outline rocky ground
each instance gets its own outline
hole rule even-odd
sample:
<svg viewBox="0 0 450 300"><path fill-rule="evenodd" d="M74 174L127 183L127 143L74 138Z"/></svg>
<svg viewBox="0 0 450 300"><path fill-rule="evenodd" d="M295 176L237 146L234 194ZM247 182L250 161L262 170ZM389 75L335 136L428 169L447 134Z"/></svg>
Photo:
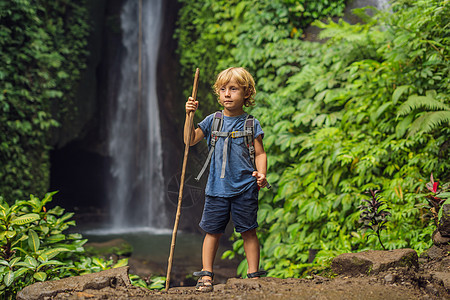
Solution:
<svg viewBox="0 0 450 300"><path fill-rule="evenodd" d="M129 266L93 274L63 279L58 281L38 283L24 289L17 296L17 300L34 299L366 299L450 299L450 257L445 249L434 246L419 260L416 251L409 249L402 249L390 251L373 251L344 254L335 258L332 264L333 271L339 275L331 279L319 276L314 276L309 279L285 279L271 278L249 279L230 278L224 283L216 284L213 292L209 293L196 292L193 286L177 287L172 287L167 291L149 291L145 289L132 286L128 279Z"/></svg>

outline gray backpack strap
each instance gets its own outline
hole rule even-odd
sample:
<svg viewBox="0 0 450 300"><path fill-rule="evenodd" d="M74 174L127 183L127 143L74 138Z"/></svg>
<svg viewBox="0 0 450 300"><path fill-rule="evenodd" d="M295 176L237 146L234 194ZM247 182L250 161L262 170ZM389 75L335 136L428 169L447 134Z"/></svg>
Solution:
<svg viewBox="0 0 450 300"><path fill-rule="evenodd" d="M244 131L223 132L221 136L225 136L226 138L224 142L223 155L223 159L220 178L225 178L225 172L227 160L228 152L228 146L229 138L235 138L244 137L244 141L249 151L250 158L253 166L256 171L255 159L254 136L254 117L251 115L247 115L244 125Z"/></svg>
<svg viewBox="0 0 450 300"><path fill-rule="evenodd" d="M222 111L218 111L214 113L214 115L211 130L210 149L206 160L201 170L195 180L199 181L201 177L205 171L211 159L212 155L214 152L216 142L219 136L219 133L222 127L223 121L223 113Z"/></svg>
<svg viewBox="0 0 450 300"><path fill-rule="evenodd" d="M254 126L255 126L254 118L252 115L248 115L245 121L244 127L244 131L252 134L248 134L244 136L244 140L247 147L249 151L250 158L252 162L254 168L256 171L255 157L254 136L255 130Z"/></svg>

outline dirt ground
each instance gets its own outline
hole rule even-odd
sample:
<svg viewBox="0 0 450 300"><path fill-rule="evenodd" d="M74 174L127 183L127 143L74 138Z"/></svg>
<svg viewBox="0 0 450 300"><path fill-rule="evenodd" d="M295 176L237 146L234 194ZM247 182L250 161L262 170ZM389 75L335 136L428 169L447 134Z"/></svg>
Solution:
<svg viewBox="0 0 450 300"><path fill-rule="evenodd" d="M399 258L400 266L381 268L378 272L374 266L370 275L358 274L350 271L362 266L355 257L345 260L356 267L347 269L345 274L330 278L315 275L308 279L289 279L269 278L248 279L232 278L217 281L222 283L215 284L213 293L195 292L194 281L182 283L186 286L178 286L177 281L172 281L172 287L167 291L152 291L142 288L132 286L128 279L129 266L102 272L54 281L38 283L26 288L18 295L17 300L40 299L63 299L67 300L84 299L239 299L329 299L334 300L346 299L381 300L402 299L450 299L450 257L447 252L434 246L427 257L416 258L413 264L402 265L403 258ZM399 251L393 253L380 251L369 256L376 263L386 261L388 256L395 257ZM400 250L401 254L415 252L410 249ZM347 275L352 273L356 275Z"/></svg>
<svg viewBox="0 0 450 300"><path fill-rule="evenodd" d="M383 278L375 277L347 277L343 276L331 280L319 277L310 280L304 279L285 279L271 278L249 279L229 279L227 283L215 285L214 291L210 293L195 292L194 287L178 287L170 288L168 292L147 291L143 289L136 288L124 290L117 288L109 293L104 289L101 295L95 290L87 290L65 298L62 294L52 299L301 299L315 299L319 300L332 299L359 299L369 300L384 299L450 299L449 293L435 288L422 288L418 284L407 281L401 281L387 284Z"/></svg>
<svg viewBox="0 0 450 300"><path fill-rule="evenodd" d="M443 286L425 284L426 278L422 278L414 272L410 273L406 270L392 271L381 273L376 276L366 276L352 277L342 276L332 279L317 276L312 279L285 279L271 278L249 279L229 279L226 284L216 285L213 293L204 293L196 292L193 287L172 288L167 292L155 292L142 299L316 299L320 300L331 299L362 299L366 300L377 299L450 299L450 295Z"/></svg>
<svg viewBox="0 0 450 300"><path fill-rule="evenodd" d="M185 287L173 287L167 291L150 291L142 288L119 286L112 288L108 287L101 290L87 289L81 292L63 293L45 299L137 299L141 300L148 299L298 299L337 300L344 299L348 300L357 299L371 300L386 299L450 299L450 291L445 288L443 282L433 276L433 270L442 270L442 264L438 264L434 261L434 266L430 264L421 266L420 269L413 270L408 268L395 268L370 276L361 275L357 276L339 276L332 279L316 276L310 279L285 279L273 278L245 279L231 278L225 283L215 285L212 293L197 292L193 286Z"/></svg>

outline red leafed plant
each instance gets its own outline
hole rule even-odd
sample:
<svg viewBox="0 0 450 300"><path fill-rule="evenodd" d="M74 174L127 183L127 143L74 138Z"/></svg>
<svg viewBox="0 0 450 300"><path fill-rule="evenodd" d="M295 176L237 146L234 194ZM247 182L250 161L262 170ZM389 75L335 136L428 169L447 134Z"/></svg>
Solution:
<svg viewBox="0 0 450 300"><path fill-rule="evenodd" d="M444 197L445 193L449 188L449 183L445 184L441 189L440 186L439 181L434 181L433 175L432 172L430 176L430 180L431 181L426 184L426 188L431 192L426 195L425 196L431 206L430 210L433 216L436 226L438 223L438 219L439 219L438 215L441 207L448 197Z"/></svg>

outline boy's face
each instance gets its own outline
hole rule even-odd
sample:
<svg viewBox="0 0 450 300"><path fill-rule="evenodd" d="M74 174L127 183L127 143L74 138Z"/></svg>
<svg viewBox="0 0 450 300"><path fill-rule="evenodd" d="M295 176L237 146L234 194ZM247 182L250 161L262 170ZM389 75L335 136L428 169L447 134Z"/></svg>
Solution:
<svg viewBox="0 0 450 300"><path fill-rule="evenodd" d="M230 82L223 86L219 90L219 98L220 102L224 107L224 109L233 112L243 112L243 108L245 101L245 96L244 88L239 85L233 78Z"/></svg>

